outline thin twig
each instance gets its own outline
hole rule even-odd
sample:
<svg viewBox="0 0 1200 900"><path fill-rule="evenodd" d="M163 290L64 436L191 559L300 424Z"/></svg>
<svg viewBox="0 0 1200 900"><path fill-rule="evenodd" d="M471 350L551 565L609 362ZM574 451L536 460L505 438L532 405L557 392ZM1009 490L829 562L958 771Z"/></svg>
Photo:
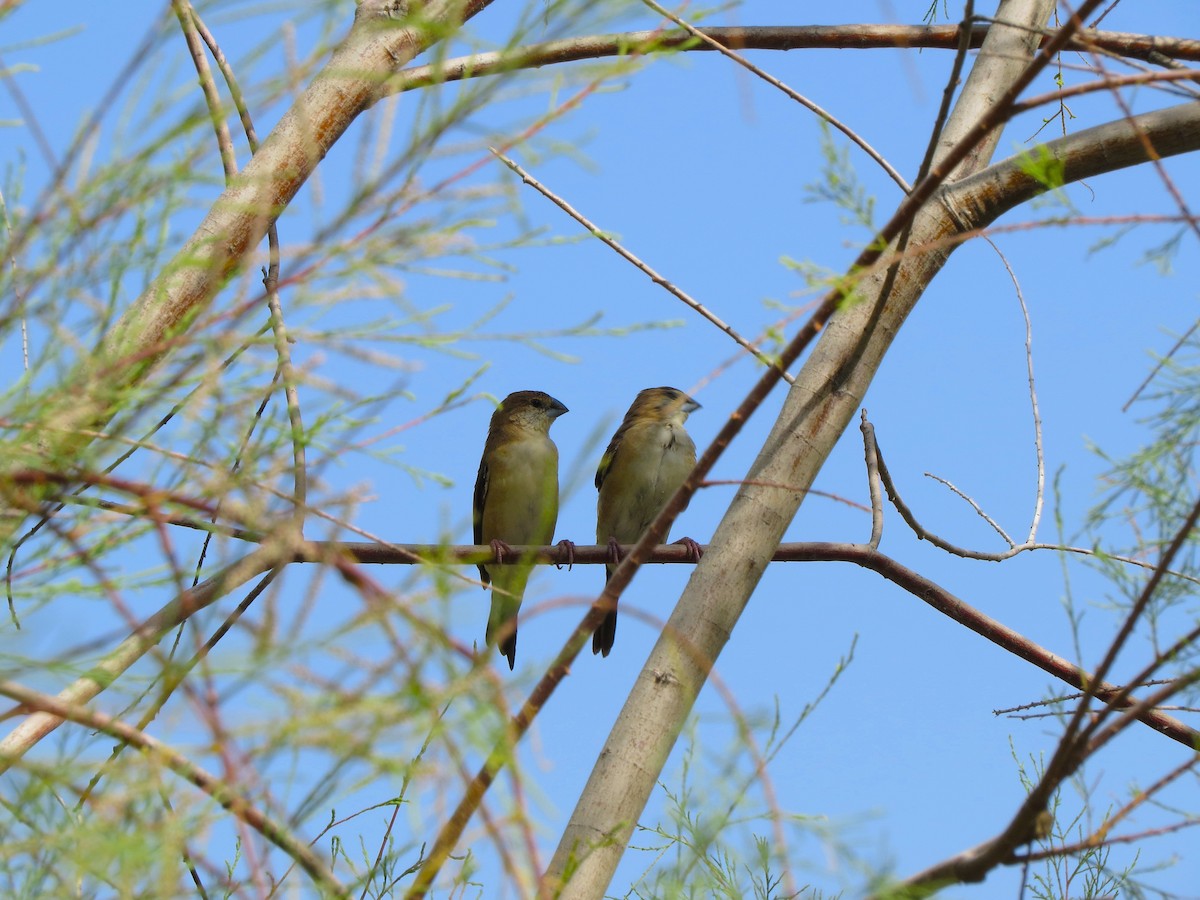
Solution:
<svg viewBox="0 0 1200 900"><path fill-rule="evenodd" d="M923 158L918 170L917 181L922 180L928 173L932 165L961 80L961 75L971 43L972 30L970 24L974 9L974 0L967 0L958 30L958 38L954 60L943 90L939 107Z"/></svg>
<svg viewBox="0 0 1200 900"><path fill-rule="evenodd" d="M970 505L975 512L996 531L1003 540L1012 548L1016 546L1015 542L997 522L979 506L976 501L947 479L932 473L926 472L925 476L942 484Z"/></svg>
<svg viewBox="0 0 1200 900"><path fill-rule="evenodd" d="M925 528L917 519L915 514L902 498L891 475L881 449L876 449L880 477L889 498L903 519L919 540L926 540L940 549L958 556L985 561L1000 561L1009 558L1027 547L1019 547L980 509L976 503L948 482L927 472L926 476L941 482L969 503L997 532L1009 545L1008 550L998 553L991 553L970 550L951 543Z"/></svg>
<svg viewBox="0 0 1200 900"><path fill-rule="evenodd" d="M1200 79L1200 69L1184 69L1165 72L1144 72L1122 76L1108 75L1101 79L1074 85L1031 97L1016 105L1015 112L1020 113L1031 111L1043 105L1058 103L1067 98L1105 91L1110 91L1116 94L1118 88L1184 81L1195 81ZM1196 99L1195 92L1187 90L1187 99Z"/></svg>
<svg viewBox="0 0 1200 900"><path fill-rule="evenodd" d="M729 336L741 347L769 368L776 368L780 364L766 355L698 301L676 286L628 250L607 232L602 230L576 210L562 198L552 192L514 161L496 149L489 148L490 152L528 184L565 212L603 243L650 278L652 282L663 288ZM790 384L794 383L793 376L780 368L780 376Z"/></svg>
<svg viewBox="0 0 1200 900"><path fill-rule="evenodd" d="M1121 408L1121 412L1127 412L1132 404L1136 401L1144 390L1152 383L1154 379L1166 364L1200 327L1200 319L1197 319L1177 340L1164 356L1160 357L1152 369Z"/></svg>
<svg viewBox="0 0 1200 900"><path fill-rule="evenodd" d="M1164 788L1175 782L1181 777L1194 769L1200 762L1200 755L1192 754L1189 758L1145 788L1136 790L1132 799L1121 808L1106 816L1101 827L1094 836L1093 840L1100 841L1107 839L1107 835L1122 821L1128 818L1135 810L1149 801ZM1200 818L1191 817L1191 824L1200 824Z"/></svg>
<svg viewBox="0 0 1200 900"><path fill-rule="evenodd" d="M1044 506L1045 476L1045 466L1042 422L1037 394L1032 349L1032 331L1031 318L1019 281L1006 256L991 239L984 237L999 256L1013 283L1017 298L1019 302L1025 326L1025 351L1030 402L1033 421L1037 473L1035 507L1026 544L1035 542Z"/></svg>
<svg viewBox="0 0 1200 900"><path fill-rule="evenodd" d="M1007 861L1012 864L1026 864L1046 859L1061 860L1065 855L1094 854L1098 847L1107 847L1120 844L1143 843L1149 838L1162 836L1200 825L1200 818L1187 818L1166 826L1118 836L1105 835L1101 838L1084 840L1040 851L1015 854ZM1116 900L1121 895L1111 894L1098 900Z"/></svg>
<svg viewBox="0 0 1200 900"><path fill-rule="evenodd" d="M290 339L283 317L282 306L277 288L280 265L279 240L274 222L268 230L270 265L264 272L263 284L267 294L278 369L283 385L293 453L293 521L296 538L302 538L307 509L307 483L306 440L299 398L298 381L290 353Z"/></svg>
<svg viewBox="0 0 1200 900"><path fill-rule="evenodd" d="M1045 698L1012 707L991 710L994 716L1009 716L1024 711L1039 708L1058 706L1079 700L1083 695L1081 691L1070 694ZM1138 683L1134 686L1140 688L1146 688L1170 683L1170 679L1161 679ZM1098 690L1095 695L1100 699L1108 702L1114 694L1103 690ZM1055 712L1047 712L1046 715L1059 715Z"/></svg>
<svg viewBox="0 0 1200 900"><path fill-rule="evenodd" d="M225 121L221 101L204 50L200 36L194 24L190 2L186 0L172 0L171 5L181 28L198 77L199 82L216 136L227 185L237 173L237 163L231 134Z"/></svg>
<svg viewBox="0 0 1200 900"><path fill-rule="evenodd" d="M241 121L242 126L252 153L257 151L258 145L257 135L246 104L244 95L229 63L215 38L189 2L189 12L192 24L207 46L223 76Z"/></svg>
<svg viewBox="0 0 1200 900"><path fill-rule="evenodd" d="M302 533L307 497L306 443L295 372L291 359L289 336L284 322L278 288L280 265L280 246L276 222L272 220L267 230L269 262L263 279L277 359L277 366L283 386L290 427L293 452L293 509L297 536ZM201 38L213 55L230 91L252 154L257 152L259 144L253 121L237 78L214 36L206 27L188 0L172 0L188 41L214 122L218 122L227 182L236 174L237 168L228 131L220 114L219 100L200 44Z"/></svg>
<svg viewBox="0 0 1200 900"><path fill-rule="evenodd" d="M641 0L644 4L725 56L743 67L813 113L841 132L861 149L886 172L905 194L912 188L903 177L880 153L855 131L819 105L800 94L781 81L752 63L737 52L663 7L654 0Z"/></svg>

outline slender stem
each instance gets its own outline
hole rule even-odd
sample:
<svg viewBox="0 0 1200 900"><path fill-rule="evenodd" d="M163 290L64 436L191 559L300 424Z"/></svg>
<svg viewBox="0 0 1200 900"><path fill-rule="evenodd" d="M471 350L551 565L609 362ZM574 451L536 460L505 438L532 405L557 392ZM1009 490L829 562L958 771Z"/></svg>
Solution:
<svg viewBox="0 0 1200 900"><path fill-rule="evenodd" d="M777 367L778 363L770 358L705 306L668 280L626 248L609 233L601 229L576 210L561 197L553 193L514 161L496 149L489 148L493 155L513 171L527 184L531 186L574 219L604 244L649 277L651 281L663 288L733 339L735 343L769 368ZM781 376L789 383L793 383L792 377L781 369Z"/></svg>
<svg viewBox="0 0 1200 900"><path fill-rule="evenodd" d="M735 62L812 112L838 130L858 146L886 172L904 193L912 188L903 177L880 153L855 131L831 113L754 64L737 52L668 10L653 0L642 0L643 3L713 49Z"/></svg>

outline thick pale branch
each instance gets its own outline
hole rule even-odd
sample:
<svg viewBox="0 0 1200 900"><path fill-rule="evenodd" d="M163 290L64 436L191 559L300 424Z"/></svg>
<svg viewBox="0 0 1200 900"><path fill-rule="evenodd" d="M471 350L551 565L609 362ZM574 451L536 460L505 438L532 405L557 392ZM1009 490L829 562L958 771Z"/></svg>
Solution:
<svg viewBox="0 0 1200 900"><path fill-rule="evenodd" d="M1006 159L945 187L939 199L967 231L989 224L1006 212L1054 188L1150 161L1147 146L1152 147L1158 159L1200 150L1200 104L1199 100L1082 130L1036 147L1031 153Z"/></svg>

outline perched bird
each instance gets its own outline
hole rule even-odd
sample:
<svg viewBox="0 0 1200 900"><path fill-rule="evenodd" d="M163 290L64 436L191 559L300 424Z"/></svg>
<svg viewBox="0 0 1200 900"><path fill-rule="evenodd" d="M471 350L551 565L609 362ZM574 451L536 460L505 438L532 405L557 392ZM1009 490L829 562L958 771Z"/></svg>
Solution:
<svg viewBox="0 0 1200 900"><path fill-rule="evenodd" d="M518 391L507 396L492 416L475 486L473 511L474 543L490 545L499 560L512 551L510 545L548 545L553 537L558 511L558 452L547 431L557 417L569 411L565 405L541 391ZM498 643L500 653L507 658L511 670L514 666L517 637L517 615L531 571L531 565L478 565L483 585L492 584L492 598L486 634L487 644Z"/></svg>
<svg viewBox="0 0 1200 900"><path fill-rule="evenodd" d="M599 492L597 514L597 543L608 543L613 562L607 566L606 583L620 557L617 545L635 543L690 473L696 462L695 444L683 428L685 419L700 406L685 393L671 386L644 389L638 394L605 451L596 474L595 483ZM613 608L593 635L593 652L607 656L614 644L617 614ZM685 539L694 548L695 542Z"/></svg>

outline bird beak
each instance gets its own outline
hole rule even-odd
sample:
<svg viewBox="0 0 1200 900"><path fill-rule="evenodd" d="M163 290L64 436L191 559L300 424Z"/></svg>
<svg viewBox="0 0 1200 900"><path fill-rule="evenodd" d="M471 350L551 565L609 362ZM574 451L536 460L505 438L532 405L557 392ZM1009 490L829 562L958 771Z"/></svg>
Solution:
<svg viewBox="0 0 1200 900"><path fill-rule="evenodd" d="M701 405L693 399L689 398L683 405L682 408L685 413L689 414L694 411L701 408Z"/></svg>
<svg viewBox="0 0 1200 900"><path fill-rule="evenodd" d="M549 412L552 418L556 418L570 411L566 406L556 399L551 398L552 401L549 410Z"/></svg>

